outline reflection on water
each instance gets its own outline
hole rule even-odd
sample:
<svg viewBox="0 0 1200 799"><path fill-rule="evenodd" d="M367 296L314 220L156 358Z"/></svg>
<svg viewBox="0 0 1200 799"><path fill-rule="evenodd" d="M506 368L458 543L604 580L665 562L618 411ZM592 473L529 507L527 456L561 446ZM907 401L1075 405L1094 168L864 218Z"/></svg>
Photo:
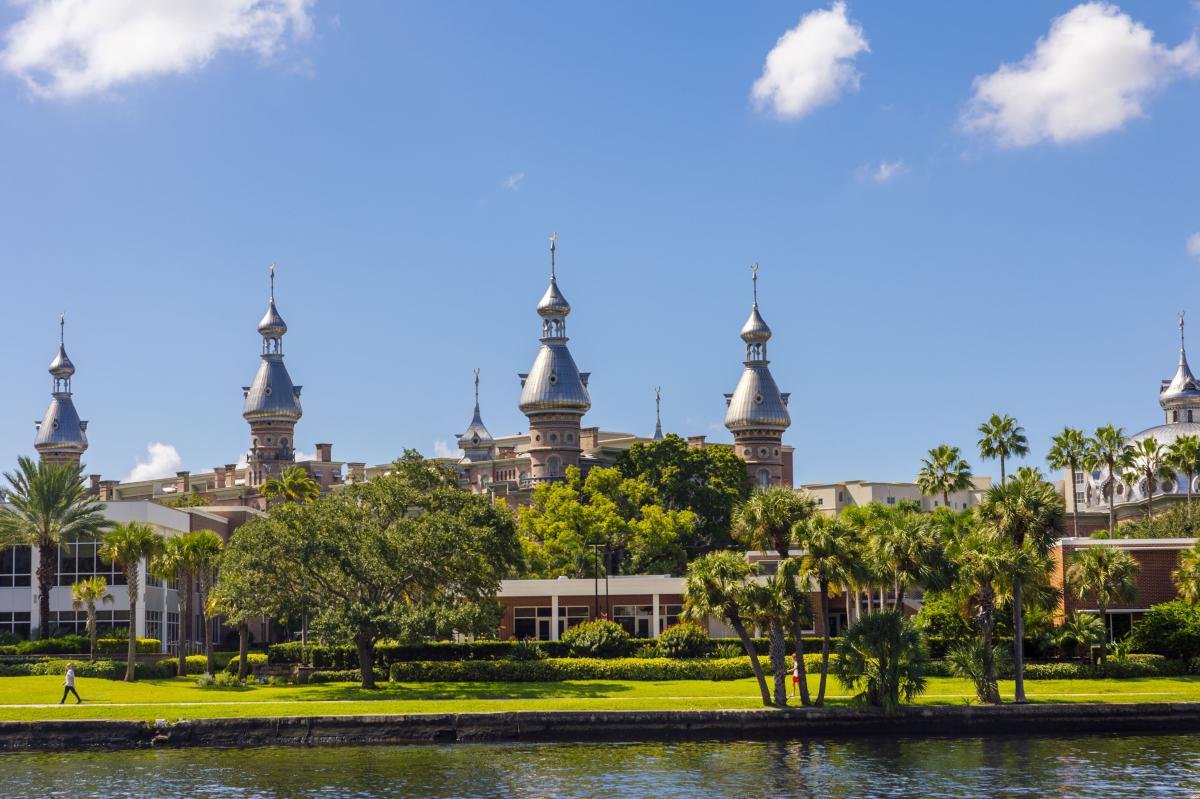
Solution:
<svg viewBox="0 0 1200 799"><path fill-rule="evenodd" d="M712 799L728 797L1059 797L1200 797L1200 739L1182 736L1096 736L1065 738L873 739L820 741L648 744L451 745L398 747L210 749L0 755L0 795L7 797L59 797L107 799L145 797L248 799L252 797L306 797L340 799L375 797L562 799L625 797Z"/></svg>

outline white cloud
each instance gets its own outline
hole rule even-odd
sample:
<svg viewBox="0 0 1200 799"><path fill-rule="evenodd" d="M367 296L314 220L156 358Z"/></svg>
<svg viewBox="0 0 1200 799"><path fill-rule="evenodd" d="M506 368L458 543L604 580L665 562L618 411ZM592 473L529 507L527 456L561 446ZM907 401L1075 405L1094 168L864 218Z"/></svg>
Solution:
<svg viewBox="0 0 1200 799"><path fill-rule="evenodd" d="M314 461L318 460L316 452L305 452L297 449L294 454L295 462Z"/></svg>
<svg viewBox="0 0 1200 799"><path fill-rule="evenodd" d="M509 191L518 191L526 176L524 172L517 172L505 178L502 184L503 188Z"/></svg>
<svg viewBox="0 0 1200 799"><path fill-rule="evenodd" d="M461 450L451 447L445 440L435 440L433 446L433 456L436 458L452 458L456 459L460 458L464 455Z"/></svg>
<svg viewBox="0 0 1200 799"><path fill-rule="evenodd" d="M1109 3L1093 2L1081 4L1053 21L1049 31L1019 63L1002 65L996 72L975 78L974 93L963 115L965 129L992 134L1002 146L1021 147L1047 140L1060 144L1085 139L1120 128L1129 120L1144 115L1143 105L1152 93L1180 76L1200 73L1200 49L1195 36L1171 49L1154 41L1154 32Z"/></svg>
<svg viewBox="0 0 1200 799"><path fill-rule="evenodd" d="M156 442L147 445L147 457L145 461L139 460L127 476L126 481L135 482L173 476L179 469L182 463L181 457L173 445Z"/></svg>
<svg viewBox="0 0 1200 799"><path fill-rule="evenodd" d="M1200 232L1197 232L1189 237L1186 244L1188 253L1193 256L1200 257Z"/></svg>
<svg viewBox="0 0 1200 799"><path fill-rule="evenodd" d="M861 77L852 60L860 53L870 51L861 27L848 19L845 3L838 1L830 9L813 11L803 17L797 26L786 32L767 55L762 75L752 85L752 99L758 108L770 107L777 115L787 118L800 118L822 105L832 102L845 92L857 91Z"/></svg>
<svg viewBox="0 0 1200 799"><path fill-rule="evenodd" d="M309 10L315 0L17 0L25 15L6 31L0 57L0 68L22 78L36 96L67 99L103 92L119 85L160 75L188 73L202 68L221 51L250 51L266 58L282 49L286 40L306 37L312 31Z"/></svg>
<svg viewBox="0 0 1200 799"><path fill-rule="evenodd" d="M872 181L878 184L884 184L910 171L909 167L901 160L892 162L881 161L876 165L862 165L857 171L859 179Z"/></svg>

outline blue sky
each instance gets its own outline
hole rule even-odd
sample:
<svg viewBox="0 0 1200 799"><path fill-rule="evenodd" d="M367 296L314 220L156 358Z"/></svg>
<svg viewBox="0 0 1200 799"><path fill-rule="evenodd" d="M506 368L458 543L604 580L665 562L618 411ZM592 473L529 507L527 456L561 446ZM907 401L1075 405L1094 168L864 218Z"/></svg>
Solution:
<svg viewBox="0 0 1200 799"><path fill-rule="evenodd" d="M575 308L568 326L577 363L592 374L590 424L648 434L653 430L654 386L662 385L665 428L725 441L723 396L739 378L751 262L760 261L761 310L773 329L772 370L791 398L797 481L910 479L926 449L944 441L962 446L980 474L997 468L977 461L975 426L994 410L1013 414L1026 428L1040 464L1050 435L1065 425L1120 424L1132 431L1160 422L1156 386L1175 369L1176 312L1196 305L1200 260L1187 243L1199 231L1197 129L1200 122L1200 9L1184 1L1114 7L1076 4L714 3L428 3L309 0L194 0L179 18L161 9L148 20L114 0L39 1L0 5L0 259L6 368L0 399L0 462L32 451L33 423L46 408L59 311L66 311L78 410L90 423L89 470L124 479L155 441L175 448L181 468L200 470L235 460L248 444L239 391L255 373L269 262L277 260L288 366L305 402L297 442L333 441L335 458L382 463L411 446L431 454L470 421L472 368L481 367L484 420L496 436L524 430L517 377L534 359L539 325L533 309L548 276L547 235L559 232L560 284Z"/></svg>

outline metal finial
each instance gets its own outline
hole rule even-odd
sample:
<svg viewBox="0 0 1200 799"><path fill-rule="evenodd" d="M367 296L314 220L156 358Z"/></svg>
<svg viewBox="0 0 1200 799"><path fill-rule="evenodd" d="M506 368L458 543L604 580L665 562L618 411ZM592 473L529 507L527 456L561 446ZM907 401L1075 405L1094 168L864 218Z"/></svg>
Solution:
<svg viewBox="0 0 1200 799"><path fill-rule="evenodd" d="M753 303L757 307L757 273L759 266L757 262L751 265L752 279Z"/></svg>
<svg viewBox="0 0 1200 799"><path fill-rule="evenodd" d="M60 346L65 346L65 313L60 312Z"/></svg>
<svg viewBox="0 0 1200 799"><path fill-rule="evenodd" d="M660 440L662 437L661 410L661 398L662 390L661 386L655 388L656 400L656 415L655 440Z"/></svg>
<svg viewBox="0 0 1200 799"><path fill-rule="evenodd" d="M549 236L552 271L551 274L552 279L556 279L556 247L557 233L555 232Z"/></svg>
<svg viewBox="0 0 1200 799"><path fill-rule="evenodd" d="M475 368L474 371L475 397L476 410L479 406L479 394L480 372L480 368Z"/></svg>
<svg viewBox="0 0 1200 799"><path fill-rule="evenodd" d="M1185 317L1185 311L1181 310L1178 314L1179 320L1179 325L1181 345L1181 350L1184 346L1184 339Z"/></svg>
<svg viewBox="0 0 1200 799"><path fill-rule="evenodd" d="M274 300L275 272L276 266L276 262L272 261L270 265L270 301L273 302Z"/></svg>

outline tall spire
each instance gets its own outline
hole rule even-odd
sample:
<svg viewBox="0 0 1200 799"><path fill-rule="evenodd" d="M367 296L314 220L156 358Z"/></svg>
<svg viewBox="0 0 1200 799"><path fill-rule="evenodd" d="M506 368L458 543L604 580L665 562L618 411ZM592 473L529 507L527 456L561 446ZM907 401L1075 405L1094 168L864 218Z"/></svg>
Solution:
<svg viewBox="0 0 1200 799"><path fill-rule="evenodd" d="M1193 421L1195 412L1200 409L1200 384L1191 371L1187 361L1185 343L1185 312L1181 310L1178 314L1179 338L1179 358L1176 372L1172 379L1162 381L1160 389L1160 405L1167 413L1166 419L1168 423L1180 421Z"/></svg>
<svg viewBox="0 0 1200 799"><path fill-rule="evenodd" d="M727 396L727 410L725 425L731 430L754 426L766 426L782 430L791 425L787 409L787 395L780 392L768 367L766 344L772 334L759 311L757 301L757 281L758 263L751 266L753 301L751 312L739 335L746 344L746 355L743 374L734 393Z"/></svg>
<svg viewBox="0 0 1200 799"><path fill-rule="evenodd" d="M475 400L472 420L466 431L457 437L458 447L463 450L466 459L471 461L484 460L490 457L494 439L482 421L480 405L480 368L475 368L474 373L474 382Z"/></svg>
<svg viewBox="0 0 1200 799"><path fill-rule="evenodd" d="M550 245L551 267L551 279L553 282L556 278L556 245L557 233L555 232L549 236Z"/></svg>
<svg viewBox="0 0 1200 799"><path fill-rule="evenodd" d="M88 446L86 435L87 422L79 419L72 397L71 379L76 370L65 350L65 313L60 313L59 321L60 331L60 345L48 369L52 379L52 398L42 421L38 423L34 446L44 460L53 462L78 461Z"/></svg>
<svg viewBox="0 0 1200 799"><path fill-rule="evenodd" d="M663 439L663 433L661 419L661 400L662 390L661 386L655 388L656 402L656 423L654 436L654 440L658 441Z"/></svg>

